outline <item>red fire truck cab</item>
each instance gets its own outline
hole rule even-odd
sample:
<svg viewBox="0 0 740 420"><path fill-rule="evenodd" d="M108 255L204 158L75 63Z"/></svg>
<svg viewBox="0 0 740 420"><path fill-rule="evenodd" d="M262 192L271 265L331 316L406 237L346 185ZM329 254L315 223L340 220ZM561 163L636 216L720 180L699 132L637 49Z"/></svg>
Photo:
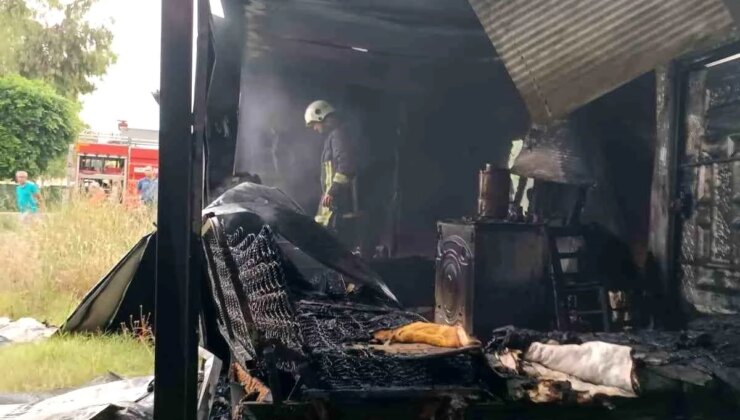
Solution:
<svg viewBox="0 0 740 420"><path fill-rule="evenodd" d="M156 176L158 169L159 154L157 143L152 141L141 141L117 135L105 135L85 131L71 148L68 163L70 181L80 192L86 193L93 181L102 187L111 200L130 203L139 201L136 188L138 181L144 177L147 168L151 168Z"/></svg>

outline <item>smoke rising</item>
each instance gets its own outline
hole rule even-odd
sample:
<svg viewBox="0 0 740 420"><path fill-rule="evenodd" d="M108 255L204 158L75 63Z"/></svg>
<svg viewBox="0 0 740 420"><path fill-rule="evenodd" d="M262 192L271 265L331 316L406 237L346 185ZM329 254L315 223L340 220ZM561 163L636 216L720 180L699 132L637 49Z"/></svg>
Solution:
<svg viewBox="0 0 740 420"><path fill-rule="evenodd" d="M311 89L304 89L300 86L285 83L276 77L267 78L261 77L259 81L248 79L242 83L242 91L240 103L239 128L236 150L235 166L237 174L246 172L259 175L264 184L280 188L299 203L305 209L310 212L316 205L320 192L319 178L320 154L324 139L304 126L303 114L306 106L317 97L311 95Z"/></svg>

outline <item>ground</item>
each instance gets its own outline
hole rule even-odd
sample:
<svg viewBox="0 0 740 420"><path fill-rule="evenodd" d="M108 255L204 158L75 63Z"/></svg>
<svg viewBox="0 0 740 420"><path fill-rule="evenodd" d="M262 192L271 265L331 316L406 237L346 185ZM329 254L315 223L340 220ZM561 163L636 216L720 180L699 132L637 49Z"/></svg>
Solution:
<svg viewBox="0 0 740 420"><path fill-rule="evenodd" d="M153 347L143 343L135 338L122 335L86 335L53 337L40 342L24 344L6 345L0 348L0 392L27 392L68 388L80 385L111 372L126 376L140 376L152 374L153 360Z"/></svg>
<svg viewBox="0 0 740 420"><path fill-rule="evenodd" d="M86 292L146 233L153 230L153 214L149 211L125 209L119 205L90 203L82 199L71 199L57 208L51 209L30 224L20 224L15 214L0 214L0 315L12 318L31 317L52 325L60 325ZM130 336L92 336L62 336L40 343L7 345L0 348L0 392L46 390L79 385L111 371L124 376L150 374L153 366L152 346ZM25 365L30 369L17 369Z"/></svg>

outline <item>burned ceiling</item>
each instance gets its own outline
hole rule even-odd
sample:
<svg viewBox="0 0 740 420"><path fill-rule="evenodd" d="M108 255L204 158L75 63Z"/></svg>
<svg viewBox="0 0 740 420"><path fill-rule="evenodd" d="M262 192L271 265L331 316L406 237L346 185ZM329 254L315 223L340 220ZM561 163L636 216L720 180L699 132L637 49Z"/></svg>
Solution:
<svg viewBox="0 0 740 420"><path fill-rule="evenodd" d="M412 90L439 83L439 74L453 75L462 80L470 77L491 78L502 74L500 63L491 44L467 0L410 0L401 2L392 0L286 0L280 1L252 0L245 2L246 49L245 56L251 67L273 69L297 69L306 75L375 87L404 90Z"/></svg>
<svg viewBox="0 0 740 420"><path fill-rule="evenodd" d="M636 5L632 0L598 0L589 2L549 0L242 0L245 6L246 56L251 68L298 72L310 78L328 78L335 82L402 91L410 91L474 80L509 80L503 64L527 105L532 120L539 122L562 116L671 59L698 47L728 36L734 28L732 15L722 0L645 0Z"/></svg>

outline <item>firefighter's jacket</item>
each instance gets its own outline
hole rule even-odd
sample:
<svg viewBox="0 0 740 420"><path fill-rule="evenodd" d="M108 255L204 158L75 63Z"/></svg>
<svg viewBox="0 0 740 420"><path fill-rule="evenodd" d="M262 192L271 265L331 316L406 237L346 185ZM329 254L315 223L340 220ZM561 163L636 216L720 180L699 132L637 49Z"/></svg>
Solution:
<svg viewBox="0 0 740 420"><path fill-rule="evenodd" d="M352 203L354 179L356 172L356 146L347 127L341 125L329 133L325 141L321 158L321 177L322 195L327 194L332 195L333 201L331 208L324 207L320 202L315 221L328 227L333 217L339 217L352 211Z"/></svg>

